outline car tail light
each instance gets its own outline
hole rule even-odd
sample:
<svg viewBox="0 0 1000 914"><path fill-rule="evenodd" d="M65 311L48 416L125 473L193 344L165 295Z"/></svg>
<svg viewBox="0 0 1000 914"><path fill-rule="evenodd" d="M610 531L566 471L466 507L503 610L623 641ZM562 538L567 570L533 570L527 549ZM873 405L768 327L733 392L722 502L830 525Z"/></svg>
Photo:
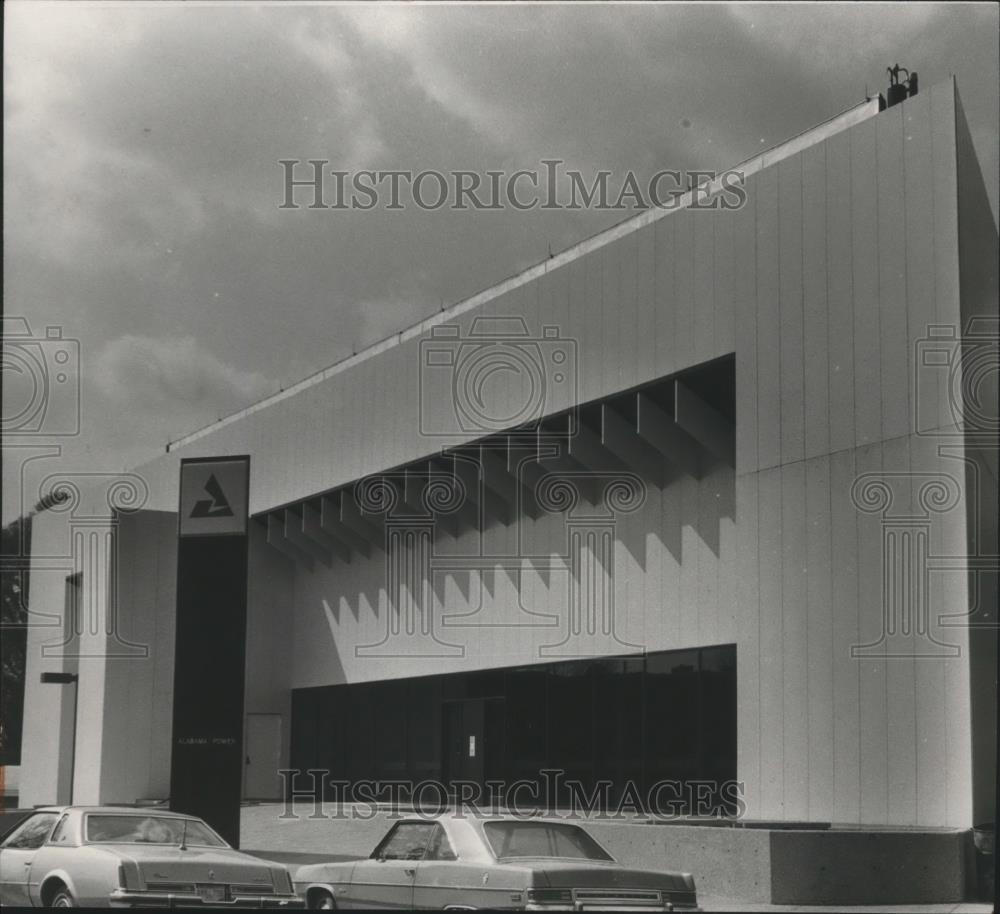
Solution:
<svg viewBox="0 0 1000 914"><path fill-rule="evenodd" d="M540 904L570 904L573 900L571 889L527 889L527 899L529 903Z"/></svg>
<svg viewBox="0 0 1000 914"><path fill-rule="evenodd" d="M118 871L118 883L121 888L126 888L135 889L143 885L138 866L134 860L127 858L119 862Z"/></svg>
<svg viewBox="0 0 1000 914"><path fill-rule="evenodd" d="M294 894L292 882L288 869L284 867L276 867L271 869L272 882L275 893Z"/></svg>

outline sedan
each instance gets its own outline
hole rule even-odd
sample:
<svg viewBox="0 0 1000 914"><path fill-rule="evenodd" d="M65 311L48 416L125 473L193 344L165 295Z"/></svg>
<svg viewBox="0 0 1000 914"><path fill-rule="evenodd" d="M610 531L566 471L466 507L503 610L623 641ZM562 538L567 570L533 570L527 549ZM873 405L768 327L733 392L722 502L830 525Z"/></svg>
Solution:
<svg viewBox="0 0 1000 914"><path fill-rule="evenodd" d="M0 904L43 907L214 906L238 906L274 908L303 907L303 902L295 894L286 867L234 851L202 819L173 812L122 807L62 807L37 809L14 828L0 844Z"/></svg>
<svg viewBox="0 0 1000 914"><path fill-rule="evenodd" d="M621 865L581 826L570 823L500 817L481 820L454 814L403 820L393 825L367 859L302 866L294 875L295 888L310 908L370 909L374 908L560 910L698 911L696 892L691 874L627 868Z"/></svg>

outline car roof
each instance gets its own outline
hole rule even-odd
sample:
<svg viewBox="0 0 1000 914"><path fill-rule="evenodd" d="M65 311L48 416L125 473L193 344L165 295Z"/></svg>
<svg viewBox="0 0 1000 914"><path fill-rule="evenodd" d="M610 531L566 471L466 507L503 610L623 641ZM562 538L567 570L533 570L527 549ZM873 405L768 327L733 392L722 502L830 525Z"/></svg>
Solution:
<svg viewBox="0 0 1000 914"><path fill-rule="evenodd" d="M58 813L77 812L122 815L135 815L140 816L163 815L178 818L201 821L198 817L170 810L164 807L158 807L115 805L74 805L72 806L49 806L37 807L30 811L33 813L46 812Z"/></svg>

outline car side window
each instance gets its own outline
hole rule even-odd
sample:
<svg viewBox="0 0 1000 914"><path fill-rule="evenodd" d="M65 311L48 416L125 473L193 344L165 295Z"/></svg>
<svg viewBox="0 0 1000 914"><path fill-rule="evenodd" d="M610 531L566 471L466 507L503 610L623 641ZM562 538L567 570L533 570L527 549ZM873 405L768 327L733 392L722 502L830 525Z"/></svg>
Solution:
<svg viewBox="0 0 1000 914"><path fill-rule="evenodd" d="M454 851L444 828L438 823L430 839L424 859L438 861L453 861L457 860L457 856Z"/></svg>
<svg viewBox="0 0 1000 914"><path fill-rule="evenodd" d="M37 849L43 845L51 831L53 825L58 817L58 813L40 813L30 817L7 838L2 847L9 849Z"/></svg>
<svg viewBox="0 0 1000 914"><path fill-rule="evenodd" d="M48 839L49 844L67 840L67 832L66 827L68 819L68 814L64 814L59 820Z"/></svg>
<svg viewBox="0 0 1000 914"><path fill-rule="evenodd" d="M404 823L397 824L376 849L372 856L377 859L392 860L421 860L424 856L428 843L436 823Z"/></svg>

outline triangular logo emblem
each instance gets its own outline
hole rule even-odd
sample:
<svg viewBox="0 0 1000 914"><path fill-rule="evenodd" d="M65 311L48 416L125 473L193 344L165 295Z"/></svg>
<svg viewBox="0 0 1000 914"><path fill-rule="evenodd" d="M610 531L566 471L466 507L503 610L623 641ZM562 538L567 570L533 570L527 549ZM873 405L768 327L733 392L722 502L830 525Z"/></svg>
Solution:
<svg viewBox="0 0 1000 914"><path fill-rule="evenodd" d="M195 504L190 516L192 518L205 518L228 517L233 516L233 511L214 474L211 474L204 488L210 498L198 500Z"/></svg>

